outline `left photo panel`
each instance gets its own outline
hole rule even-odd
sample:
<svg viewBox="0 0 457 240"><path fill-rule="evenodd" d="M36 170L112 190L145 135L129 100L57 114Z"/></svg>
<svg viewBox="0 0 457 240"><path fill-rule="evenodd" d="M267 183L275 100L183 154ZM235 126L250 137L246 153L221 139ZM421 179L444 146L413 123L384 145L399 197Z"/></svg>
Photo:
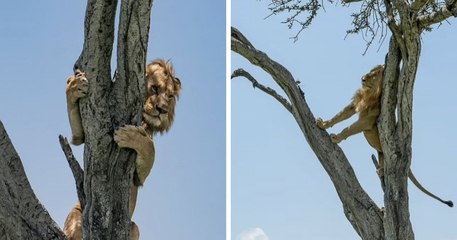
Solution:
<svg viewBox="0 0 457 240"><path fill-rule="evenodd" d="M12 1L5 2L0 9L0 143L0 239L123 239L210 240L226 238L226 34L226 1L197 0L188 2L175 0L117 1L88 0L84 1L52 1L30 2L26 5Z"/></svg>

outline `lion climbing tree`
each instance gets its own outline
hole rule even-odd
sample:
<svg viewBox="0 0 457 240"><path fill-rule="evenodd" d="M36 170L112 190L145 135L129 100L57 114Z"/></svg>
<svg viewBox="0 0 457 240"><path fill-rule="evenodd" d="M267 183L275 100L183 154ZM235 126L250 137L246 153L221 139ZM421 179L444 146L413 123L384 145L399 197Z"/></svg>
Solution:
<svg viewBox="0 0 457 240"><path fill-rule="evenodd" d="M368 47L376 37L377 29L385 29L391 33L388 52L385 59L385 67L381 105L381 113L378 125L380 131L382 147L385 155L385 177L384 212L378 207L360 185L349 162L340 147L332 142L328 134L316 126L315 119L304 97L304 93L290 72L280 64L271 59L263 52L259 50L236 28L231 28L231 49L269 74L287 95L282 96L272 89L259 83L250 73L242 69L235 70L232 74L232 78L243 77L252 82L254 86L273 97L287 109L295 119L309 144L332 181L342 203L346 217L360 237L367 240L393 239L398 240L413 240L414 235L410 219L407 186L407 173L411 163L412 109L413 90L421 49L421 34L426 30L431 30L431 26L457 14L457 0L451 0L443 2L420 0L409 2L402 0L367 1L355 0L345 0L344 3L360 4L360 12L353 14L353 28L347 33L361 33L368 37ZM311 24L313 19L322 7L321 1L314 0L304 1L297 0L281 1L272 0L269 5L273 15L284 13L289 15L284 22L290 27L299 25L299 30L296 36Z"/></svg>
<svg viewBox="0 0 457 240"><path fill-rule="evenodd" d="M126 149L119 149L113 140L113 132L120 126L127 124L137 125L141 120L142 104L145 93L145 81L144 76L150 24L150 16L153 0L138 1L134 0L122 0L119 8L117 0L88 0L84 25L84 43L82 52L74 66L74 70L79 69L85 72L89 82L89 92L87 97L80 100L80 105L85 135L84 158L84 170L66 153L77 183L78 197L84 205L83 224L83 239L129 239L130 221L128 210L129 191L134 169L134 152ZM0 125L0 239L65 239L62 232L37 199L29 185L19 157L15 151L1 123ZM119 17L116 66L111 67L115 30L116 9L120 9ZM62 137L63 146L65 141Z"/></svg>

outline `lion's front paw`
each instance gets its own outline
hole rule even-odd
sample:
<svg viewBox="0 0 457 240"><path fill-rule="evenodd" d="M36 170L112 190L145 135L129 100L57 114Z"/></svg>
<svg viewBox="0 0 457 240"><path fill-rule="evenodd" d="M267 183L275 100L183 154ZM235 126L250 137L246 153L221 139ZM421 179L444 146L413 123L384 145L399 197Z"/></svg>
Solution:
<svg viewBox="0 0 457 240"><path fill-rule="evenodd" d="M127 125L122 127L115 131L114 136L114 140L120 148L129 148L134 150L140 153L144 151L145 145L152 144L152 139L148 135L144 127L139 127L131 125Z"/></svg>
<svg viewBox="0 0 457 240"><path fill-rule="evenodd" d="M341 142L341 138L340 140L336 134L330 134L330 135L332 142L337 144Z"/></svg>
<svg viewBox="0 0 457 240"><path fill-rule="evenodd" d="M85 139L84 141L84 136L80 137L82 136L72 136L72 138L71 143L75 145L82 145L80 144L84 143Z"/></svg>
<svg viewBox="0 0 457 240"><path fill-rule="evenodd" d="M89 83L83 72L78 71L74 76L69 77L68 81L67 82L67 87L66 91L67 97L70 102L74 104L77 100L86 96L88 92L89 87Z"/></svg>

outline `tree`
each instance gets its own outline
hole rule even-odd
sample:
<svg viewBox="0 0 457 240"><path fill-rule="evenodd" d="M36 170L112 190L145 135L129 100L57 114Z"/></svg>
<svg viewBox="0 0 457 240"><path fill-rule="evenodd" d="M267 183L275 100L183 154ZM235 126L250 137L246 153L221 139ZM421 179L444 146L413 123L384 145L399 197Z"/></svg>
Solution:
<svg viewBox="0 0 457 240"><path fill-rule="evenodd" d="M386 187L384 196L385 214L380 210L360 185L348 161L341 149L331 142L327 134L316 127L313 115L307 104L302 90L290 72L285 68L254 47L244 35L233 27L231 49L269 74L285 93L286 97L281 96L274 90L261 84L247 72L242 69L237 70L232 74L232 78L242 76L251 81L253 85L275 98L293 115L309 144L333 182L343 206L347 218L358 234L364 239L415 239L409 217L407 185L407 174L411 161L412 107L413 89L421 47L420 37L424 30L429 30L431 25L457 15L455 0L444 3L417 1L410 5L402 1L363 1L360 12L354 14L354 28L347 33L357 33L372 34L368 41L370 45L379 29L392 32L389 43L389 49L385 60L386 70L383 84L382 111L379 123L383 148L386 154L385 173L385 181ZM304 28L308 27L322 6L320 1L270 1L272 14L291 13L284 22L290 27L300 24L298 35ZM304 19L298 18L308 12ZM387 37L384 33L380 37Z"/></svg>
<svg viewBox="0 0 457 240"><path fill-rule="evenodd" d="M113 81L111 75L111 63L115 30L115 18L118 1L89 0L87 4L85 24L84 44L82 52L74 67L85 72L90 80L89 96L80 103L85 134L84 173L83 180L79 175L75 175L76 183L84 181L83 188L77 183L78 191L81 203L85 203L83 217L84 239L129 239L130 219L128 212L128 203L134 167L134 152L130 150L120 150L112 139L113 130L124 124L138 124L141 120L142 104L144 97L144 77L152 1L122 1L120 6L116 72ZM0 125L0 146L2 170L2 185L0 197L5 204L2 211L1 226L0 232L5 239L65 239L61 231L39 203L29 185L19 159L2 125ZM72 167L77 170L78 166Z"/></svg>
<svg viewBox="0 0 457 240"><path fill-rule="evenodd" d="M10 240L21 239L65 239L63 233L55 222L51 218L48 213L38 200L33 192L25 174L21 161L8 136L2 122L0 120L0 201L0 239Z"/></svg>

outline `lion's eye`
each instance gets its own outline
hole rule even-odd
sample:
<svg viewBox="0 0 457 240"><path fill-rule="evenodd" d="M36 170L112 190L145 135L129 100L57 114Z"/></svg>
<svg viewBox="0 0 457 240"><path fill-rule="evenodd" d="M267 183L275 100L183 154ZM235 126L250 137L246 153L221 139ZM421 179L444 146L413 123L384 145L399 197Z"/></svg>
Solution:
<svg viewBox="0 0 457 240"><path fill-rule="evenodd" d="M174 98L174 96L175 95L171 94L168 96L169 100L173 100Z"/></svg>
<svg viewBox="0 0 457 240"><path fill-rule="evenodd" d="M151 87L151 91L153 94L157 94L158 92L158 87L157 86L153 86Z"/></svg>

